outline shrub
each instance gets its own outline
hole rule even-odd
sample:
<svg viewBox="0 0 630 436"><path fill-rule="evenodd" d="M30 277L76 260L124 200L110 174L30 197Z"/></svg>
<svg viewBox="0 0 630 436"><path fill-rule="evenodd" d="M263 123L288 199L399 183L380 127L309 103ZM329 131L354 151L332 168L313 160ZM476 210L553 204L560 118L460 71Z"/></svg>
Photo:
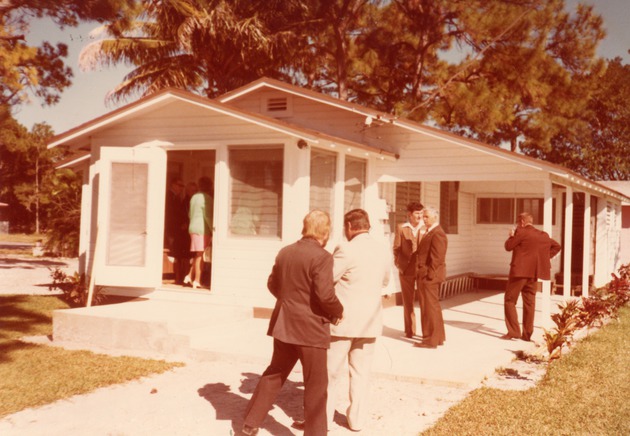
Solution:
<svg viewBox="0 0 630 436"><path fill-rule="evenodd" d="M589 328L597 323L601 324L605 318L617 318L619 309L630 301L630 264L620 266L619 275L612 274L613 280L603 288L598 289L589 297L582 297L578 300L570 300L558 305L560 312L552 315L552 320L557 326L550 330L544 329L544 338L549 356L549 361L560 358L563 346L571 344L572 337L577 330L584 327Z"/></svg>
<svg viewBox="0 0 630 436"><path fill-rule="evenodd" d="M88 296L89 276L75 272L71 277L59 268L55 268L51 273L52 283L48 286L49 291L57 290L61 290L63 294L63 300L72 307L85 307L87 304ZM107 297L103 292L106 287L100 286L95 286L92 299L92 304L97 305L102 304L106 301Z"/></svg>
<svg viewBox="0 0 630 436"><path fill-rule="evenodd" d="M552 320L557 326L550 331L544 330L544 337L550 361L561 357L562 348L565 344L570 345L573 336L575 332L579 327L579 318L580 306L578 300L570 300L558 305L561 311L552 315Z"/></svg>

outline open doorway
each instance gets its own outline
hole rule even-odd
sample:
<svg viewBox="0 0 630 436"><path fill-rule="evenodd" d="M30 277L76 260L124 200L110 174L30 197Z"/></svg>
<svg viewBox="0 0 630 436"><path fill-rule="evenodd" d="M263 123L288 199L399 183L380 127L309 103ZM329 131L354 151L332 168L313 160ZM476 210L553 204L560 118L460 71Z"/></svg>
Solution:
<svg viewBox="0 0 630 436"><path fill-rule="evenodd" d="M192 284L184 283L186 277L190 272L191 266L194 261L194 253L190 252L191 240L188 232L189 226L190 199L199 189L199 182L201 178L210 178L212 188L209 193L212 199L214 198L214 178L216 155L215 150L188 150L184 151L167 151L166 202L164 217L165 221L164 248L162 271L162 282L164 286L183 289L187 287L191 288ZM211 290L211 274L212 252L211 248L206 250L199 263L202 270L199 290ZM213 214L213 210L209 204L208 210ZM209 219L214 223L214 215Z"/></svg>

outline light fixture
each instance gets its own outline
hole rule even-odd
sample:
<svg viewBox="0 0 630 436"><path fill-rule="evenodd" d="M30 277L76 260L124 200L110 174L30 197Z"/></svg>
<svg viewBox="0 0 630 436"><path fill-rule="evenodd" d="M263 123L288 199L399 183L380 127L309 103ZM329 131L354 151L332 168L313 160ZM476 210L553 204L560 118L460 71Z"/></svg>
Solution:
<svg viewBox="0 0 630 436"><path fill-rule="evenodd" d="M308 147L308 143L303 139L299 139L297 143L298 148L300 149L304 149Z"/></svg>

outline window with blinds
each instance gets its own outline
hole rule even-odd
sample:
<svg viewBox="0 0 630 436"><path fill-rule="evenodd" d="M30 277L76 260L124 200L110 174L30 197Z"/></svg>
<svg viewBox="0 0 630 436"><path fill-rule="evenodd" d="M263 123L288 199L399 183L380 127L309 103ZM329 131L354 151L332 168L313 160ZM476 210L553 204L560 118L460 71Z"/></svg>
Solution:
<svg viewBox="0 0 630 436"><path fill-rule="evenodd" d="M282 237L283 172L283 146L264 147L253 148L234 147L229 149L229 166L231 179L230 190L230 218L229 230L232 235L243 235L267 237Z"/></svg>
<svg viewBox="0 0 630 436"><path fill-rule="evenodd" d="M147 215L148 191L148 164L142 163L119 163L112 163L111 172L111 187L109 229L106 253L106 264L112 266L144 266L146 261Z"/></svg>
<svg viewBox="0 0 630 436"><path fill-rule="evenodd" d="M345 162L345 170L344 207L344 213L354 209L363 207L363 199L366 182L366 161L362 159L359 159L347 156Z"/></svg>
<svg viewBox="0 0 630 436"><path fill-rule="evenodd" d="M408 216L407 205L412 202L420 202L421 194L421 182L395 182L395 223L399 224L407 222Z"/></svg>
<svg viewBox="0 0 630 436"><path fill-rule="evenodd" d="M336 174L337 156L333 153L315 149L312 149L310 167L310 189L309 210L319 209L326 212L333 217L334 193L334 186L336 179Z"/></svg>
<svg viewBox="0 0 630 436"><path fill-rule="evenodd" d="M521 212L528 212L532 214L534 220L533 224L538 225L542 225L544 221L544 198L501 198L481 197L477 199L477 224L515 224L516 218ZM555 225L556 221L555 217L556 203L555 198L552 201L552 225Z"/></svg>

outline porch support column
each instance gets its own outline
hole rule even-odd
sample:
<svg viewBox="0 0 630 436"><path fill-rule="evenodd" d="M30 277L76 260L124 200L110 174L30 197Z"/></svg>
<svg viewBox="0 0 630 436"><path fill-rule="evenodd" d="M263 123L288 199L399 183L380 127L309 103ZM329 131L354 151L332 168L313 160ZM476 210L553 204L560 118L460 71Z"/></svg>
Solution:
<svg viewBox="0 0 630 436"><path fill-rule="evenodd" d="M591 212L591 198L590 193L586 192L585 193L584 221L583 244L582 287L582 297L589 297L589 280L590 266L591 230L590 220Z"/></svg>
<svg viewBox="0 0 630 436"><path fill-rule="evenodd" d="M334 199L333 216L331 216L334 240L340 242L343 238L343 226L344 204L345 180L345 153L339 153L337 156L336 181L334 187Z"/></svg>
<svg viewBox="0 0 630 436"><path fill-rule="evenodd" d="M563 295L566 299L571 296L571 276L572 242L573 216L573 188L570 186L566 186L566 198L565 215L564 238L563 251L564 249L564 266L563 289Z"/></svg>
<svg viewBox="0 0 630 436"><path fill-rule="evenodd" d="M552 234L552 207L553 203L552 192L552 184L551 180L546 180L544 183L544 195L543 218L543 230L551 236ZM551 317L550 313L551 299L551 280L542 280L542 305L541 309L542 315L542 326L547 329L551 326Z"/></svg>
<svg viewBox="0 0 630 436"><path fill-rule="evenodd" d="M84 167L82 173L81 200L80 231L79 238L79 255L78 272L82 274L86 273L89 257L91 257L90 248L90 234L91 232L90 227L92 212L92 205L91 196L92 188L90 175L91 171L89 167Z"/></svg>

